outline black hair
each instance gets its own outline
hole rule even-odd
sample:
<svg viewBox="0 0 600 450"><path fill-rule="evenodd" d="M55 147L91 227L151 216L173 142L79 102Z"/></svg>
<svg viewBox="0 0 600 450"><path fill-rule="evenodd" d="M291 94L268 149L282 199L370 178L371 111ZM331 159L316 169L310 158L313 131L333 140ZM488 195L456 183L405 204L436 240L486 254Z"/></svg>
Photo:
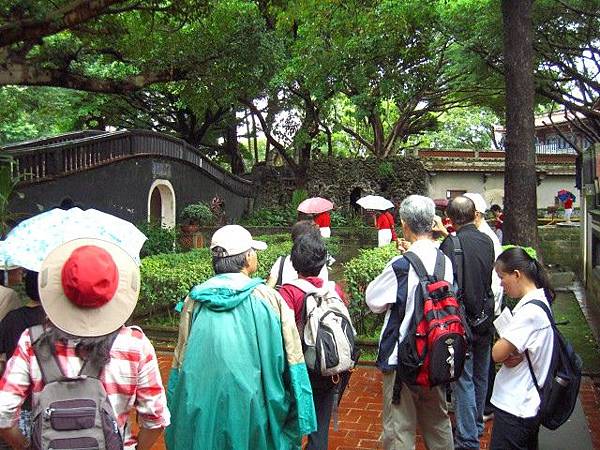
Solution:
<svg viewBox="0 0 600 450"><path fill-rule="evenodd" d="M529 256L529 254L519 247L512 247L502 252L497 258L496 263L502 271L508 273L517 270L535 283L536 287L544 289L546 297L551 304L555 297L555 292L551 285L545 269L537 260Z"/></svg>
<svg viewBox="0 0 600 450"><path fill-rule="evenodd" d="M449 204L447 210L447 214L455 226L462 226L470 223L475 220L475 213L476 211L474 202L470 198L462 196L454 198Z"/></svg>
<svg viewBox="0 0 600 450"><path fill-rule="evenodd" d="M49 322L49 325L40 338L40 342L43 346L47 346L50 350L52 355L56 356L56 350L55 343L62 342L65 346L68 340L78 339L75 349L75 354L82 359L87 360L88 364L92 364L97 367L104 367L110 360L110 352L113 340L112 337L113 332L107 335L96 337L78 337L65 332L59 329ZM44 359L51 355L41 355Z"/></svg>
<svg viewBox="0 0 600 450"><path fill-rule="evenodd" d="M327 260L327 249L319 233L307 233L298 237L294 242L291 253L291 261L294 268L300 276L318 276Z"/></svg>
<svg viewBox="0 0 600 450"><path fill-rule="evenodd" d="M502 210L502 208L497 204L493 204L492 206L491 204L490 210L493 212L501 212Z"/></svg>
<svg viewBox="0 0 600 450"><path fill-rule="evenodd" d="M239 273L243 268L247 266L247 262L246 260L249 250L236 255L228 256L218 256L219 253L226 254L226 250L223 248L218 246L211 249L212 253L212 263L215 274L230 273Z"/></svg>
<svg viewBox="0 0 600 450"><path fill-rule="evenodd" d="M297 222L292 226L291 231L291 237L293 242L300 236L307 233L314 232L318 232L318 229L314 221L309 220L302 220Z"/></svg>
<svg viewBox="0 0 600 450"><path fill-rule="evenodd" d="M38 272L29 270L26 270L24 279L25 285L25 290L27 295L30 299L40 303L40 299L38 285Z"/></svg>

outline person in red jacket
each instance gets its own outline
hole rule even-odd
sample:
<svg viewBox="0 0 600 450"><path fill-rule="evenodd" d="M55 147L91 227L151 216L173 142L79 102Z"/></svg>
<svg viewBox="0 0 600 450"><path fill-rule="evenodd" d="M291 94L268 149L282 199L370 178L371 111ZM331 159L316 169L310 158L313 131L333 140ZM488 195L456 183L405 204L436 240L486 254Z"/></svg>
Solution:
<svg viewBox="0 0 600 450"><path fill-rule="evenodd" d="M388 211L377 211L375 215L375 226L378 230L378 247L382 247L392 242L398 242L397 236L395 231L395 227L393 215Z"/></svg>
<svg viewBox="0 0 600 450"><path fill-rule="evenodd" d="M291 260L294 268L298 273L298 278L308 282L318 288L323 288L325 284L322 278L318 276L327 260L327 250L321 237L315 230L306 233L298 237L294 242L291 254ZM317 430L309 435L307 450L328 450L328 430L335 398L335 390L336 386L332 377L325 377L309 371L310 382L313 393L314 406L317 417ZM303 315L305 298L305 292L291 282L282 285L279 289L279 294L294 312L297 327L302 336L306 319ZM329 295L336 295L347 305L343 291L333 281L329 281Z"/></svg>
<svg viewBox="0 0 600 450"><path fill-rule="evenodd" d="M567 223L571 223L571 217L573 210L573 198L570 196L563 202L564 206L564 217Z"/></svg>
<svg viewBox="0 0 600 450"><path fill-rule="evenodd" d="M323 238L329 238L331 235L331 219L329 211L325 211L314 216L313 221L318 225L320 233Z"/></svg>

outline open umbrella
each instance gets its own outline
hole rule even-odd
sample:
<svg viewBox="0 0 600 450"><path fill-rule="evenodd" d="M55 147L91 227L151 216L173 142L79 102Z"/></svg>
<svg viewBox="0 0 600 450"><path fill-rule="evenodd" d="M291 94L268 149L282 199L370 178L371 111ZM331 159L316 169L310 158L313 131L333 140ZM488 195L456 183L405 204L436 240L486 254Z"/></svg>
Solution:
<svg viewBox="0 0 600 450"><path fill-rule="evenodd" d="M448 207L449 201L448 199L443 198L439 198L433 200L436 207L439 208L444 209Z"/></svg>
<svg viewBox="0 0 600 450"><path fill-rule="evenodd" d="M381 210L383 211L394 207L394 205L391 201L384 198L384 197L373 195L368 195L363 197L356 201L356 203L365 209L376 210Z"/></svg>
<svg viewBox="0 0 600 450"><path fill-rule="evenodd" d="M571 192L564 189L562 189L558 191L557 195L561 202L562 201L563 202L570 198L574 201L576 199L574 194L571 193Z"/></svg>
<svg viewBox="0 0 600 450"><path fill-rule="evenodd" d="M9 232L0 249L0 262L7 266L20 266L35 271L39 271L41 263L52 250L65 242L80 238L96 238L111 242L119 246L129 254L139 265L139 252L147 237L128 221L94 209L82 210L78 208L73 208L66 210L56 208L37 215L20 223Z"/></svg>
<svg viewBox="0 0 600 450"><path fill-rule="evenodd" d="M333 203L326 199L319 197L311 197L303 201L298 205L297 210L303 213L308 214L318 214L327 211L331 210L333 207Z"/></svg>

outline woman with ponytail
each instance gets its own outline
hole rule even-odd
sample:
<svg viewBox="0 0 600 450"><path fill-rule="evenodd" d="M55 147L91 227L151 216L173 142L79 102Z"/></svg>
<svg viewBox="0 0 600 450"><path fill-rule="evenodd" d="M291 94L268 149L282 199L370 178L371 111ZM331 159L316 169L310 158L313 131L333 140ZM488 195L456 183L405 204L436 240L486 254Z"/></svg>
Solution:
<svg viewBox="0 0 600 450"><path fill-rule="evenodd" d="M526 449L533 450L538 448L539 421L537 417L540 402L540 398L533 381L525 354L528 354L539 385L543 385L549 370L553 347L553 332L550 322L543 309L529 302L536 299L550 306L554 297L554 292L550 286L545 270L537 260L534 250L512 247L504 251L496 260L495 269L499 276L506 295L520 300L512 311L512 318L507 326L500 331L500 338L493 347L492 354L494 361L503 364L496 376L491 402L495 408L491 446L492 450Z"/></svg>

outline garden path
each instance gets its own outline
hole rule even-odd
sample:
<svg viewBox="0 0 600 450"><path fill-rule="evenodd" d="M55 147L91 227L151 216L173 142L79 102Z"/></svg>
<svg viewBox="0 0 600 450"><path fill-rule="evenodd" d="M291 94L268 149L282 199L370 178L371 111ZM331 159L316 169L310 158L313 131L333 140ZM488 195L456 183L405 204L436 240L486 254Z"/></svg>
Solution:
<svg viewBox="0 0 600 450"><path fill-rule="evenodd" d="M354 374L339 409L339 431L330 430L329 450L374 450L383 448L379 440L382 428L381 422L382 400L382 380L381 373L373 367L360 366ZM589 450L594 448L600 450L600 405L597 393L590 378L584 378L580 392L580 402L570 423L553 432L543 429L540 434L540 450ZM159 351L158 356L163 381L166 385L173 354ZM480 449L488 449L492 422L487 422ZM417 434L417 450L426 450L421 436ZM153 446L153 450L165 450L163 439Z"/></svg>

